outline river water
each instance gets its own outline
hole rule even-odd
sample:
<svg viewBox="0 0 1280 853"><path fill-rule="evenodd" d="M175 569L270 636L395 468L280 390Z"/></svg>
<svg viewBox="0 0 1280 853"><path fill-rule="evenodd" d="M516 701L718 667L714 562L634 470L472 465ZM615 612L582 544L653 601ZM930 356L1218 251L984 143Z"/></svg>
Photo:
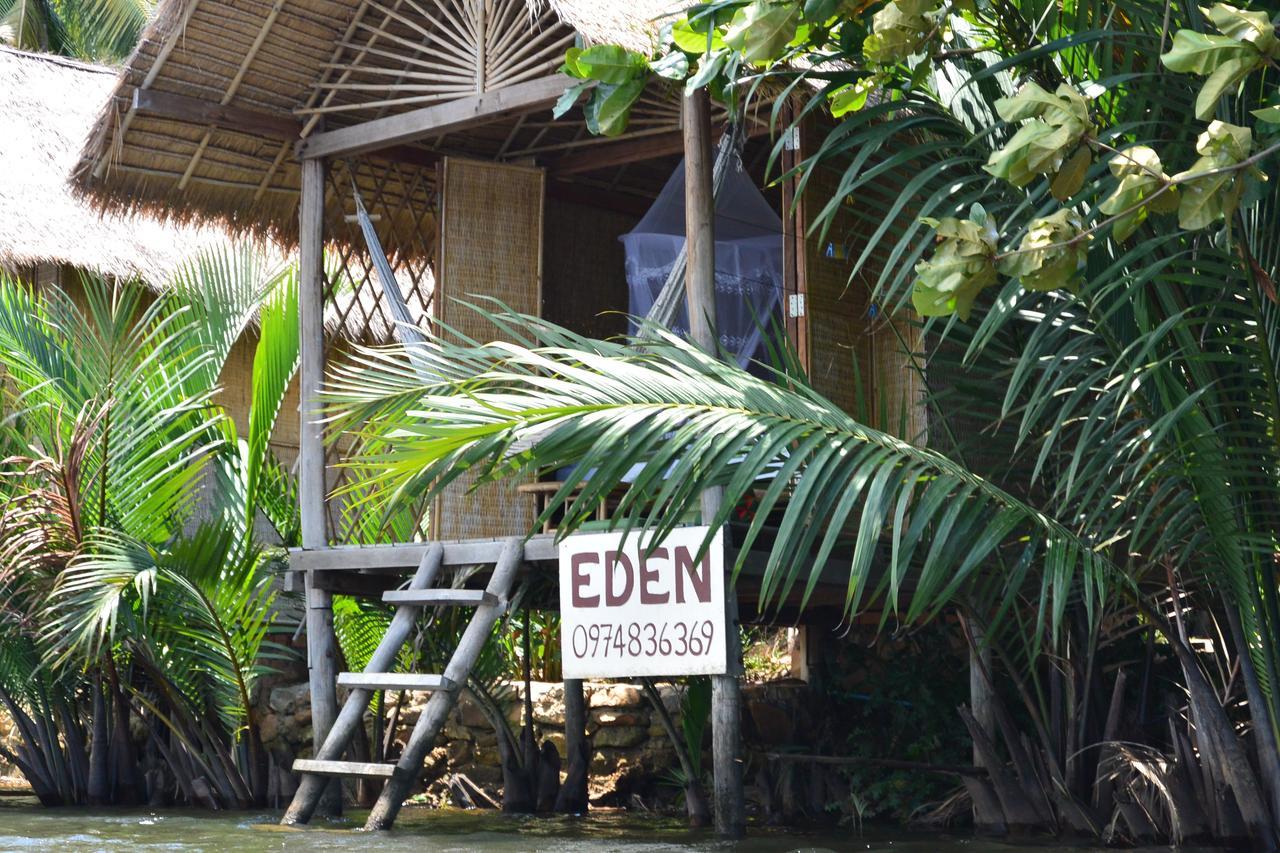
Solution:
<svg viewBox="0 0 1280 853"><path fill-rule="evenodd" d="M898 851L920 853L1080 853L1090 848L1037 845L1011 845L990 840L938 834L916 835L869 830L861 834L849 830L806 832L752 827L747 840L736 844L718 842L708 833L690 831L677 820L649 815L609 813L577 818L503 816L490 812L405 808L393 832L374 836L353 832L355 824L319 823L304 829L280 828L278 813L216 813L179 811L95 811L83 809L43 809L27 798L0 797L0 851L55 851L59 853L88 853L94 851L216 851L220 853L265 853L269 851L347 851L358 849L436 853L460 853L480 850L516 853L531 851L662 853L669 851L746 851L753 853L782 853L786 851Z"/></svg>

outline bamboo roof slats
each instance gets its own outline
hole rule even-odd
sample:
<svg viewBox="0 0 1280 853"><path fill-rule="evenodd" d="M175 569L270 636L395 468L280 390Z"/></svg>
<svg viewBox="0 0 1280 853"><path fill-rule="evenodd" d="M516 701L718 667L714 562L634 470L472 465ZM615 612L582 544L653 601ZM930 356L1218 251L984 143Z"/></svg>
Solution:
<svg viewBox="0 0 1280 853"><path fill-rule="evenodd" d="M295 122L301 139L431 106L535 84L555 73L573 40L620 43L641 51L649 48L663 19L683 5L675 0L201 0L164 0L122 73L75 170L74 187L99 207L145 211L180 222L219 220L227 227L294 243L297 233L295 206L301 176L291 146L273 130ZM367 156L381 162L422 160L424 154L462 152L478 157L520 159L598 142L580 132L583 120L578 111L554 128L521 125L531 112L547 125L550 104L541 99L504 108L500 97L496 113L468 127L452 127L403 140L423 153L417 156L404 147ZM210 106L260 113L260 121L209 121L217 113L192 109L183 115L135 106L135 91L202 100ZM637 133L675 125L670 94L656 91L636 108Z"/></svg>

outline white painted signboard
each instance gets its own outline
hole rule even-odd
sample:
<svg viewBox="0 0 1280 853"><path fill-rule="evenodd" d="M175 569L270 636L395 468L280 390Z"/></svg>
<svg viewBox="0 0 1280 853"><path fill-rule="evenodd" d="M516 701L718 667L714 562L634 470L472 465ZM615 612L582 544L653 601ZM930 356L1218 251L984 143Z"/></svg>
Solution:
<svg viewBox="0 0 1280 853"><path fill-rule="evenodd" d="M708 527L676 528L657 548L645 549L650 539L644 532L632 531L623 545L621 533L580 534L568 537L559 546L559 566L563 677L573 679L726 673L723 530L718 531L706 555L694 562Z"/></svg>

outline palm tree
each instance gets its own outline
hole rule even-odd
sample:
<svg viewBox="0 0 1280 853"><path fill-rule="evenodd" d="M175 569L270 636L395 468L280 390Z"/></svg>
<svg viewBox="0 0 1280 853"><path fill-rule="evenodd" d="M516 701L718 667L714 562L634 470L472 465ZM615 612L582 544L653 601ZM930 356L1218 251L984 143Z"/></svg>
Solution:
<svg viewBox="0 0 1280 853"><path fill-rule="evenodd" d="M0 278L0 360L6 368L6 445L16 452L6 463L5 549L0 582L10 584L0 606L0 696L23 730L22 768L45 802L130 802L159 781L143 779L129 723L135 717L149 730L149 742L186 802L226 806L265 803L268 764L254 716L254 685L276 654L266 636L276 615L275 553L265 550L256 530L265 519L287 544L297 529L285 474L266 443L297 361L296 282L290 269L270 266L248 247L216 251L190 262L163 293L152 298L137 285L86 279L84 309L62 291L37 294L16 280ZM248 435L243 441L214 399L229 353L256 314L262 329L254 361Z"/></svg>
<svg viewBox="0 0 1280 853"><path fill-rule="evenodd" d="M143 28L154 12L154 0L0 0L0 42L25 50L49 52L93 62L119 62L128 57L137 45Z"/></svg>

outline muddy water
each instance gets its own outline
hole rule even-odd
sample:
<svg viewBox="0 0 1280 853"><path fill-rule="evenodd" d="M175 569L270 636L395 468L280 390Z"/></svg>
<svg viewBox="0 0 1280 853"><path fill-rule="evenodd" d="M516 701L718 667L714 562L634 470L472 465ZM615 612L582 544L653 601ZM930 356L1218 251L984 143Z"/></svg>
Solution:
<svg viewBox="0 0 1280 853"><path fill-rule="evenodd" d="M510 853L533 851L660 853L667 851L758 851L762 853L817 850L902 851L906 853L1051 853L1062 851L1080 852L1089 848L1038 845L1016 846L987 840L937 834L915 835L869 830L862 834L849 831L798 832L753 827L746 841L736 844L718 843L709 834L687 830L679 821L646 815L600 814L581 819L507 817L489 812L437 811L407 808L392 833L369 835L352 831L353 824L319 823L303 830L278 827L278 813L219 813L172 811L94 811L79 809L42 809L26 798L4 797L0 799L0 851L54 851L58 853L86 853L90 851L216 851L224 853L265 853L269 851L422 851L440 853L483 850Z"/></svg>

